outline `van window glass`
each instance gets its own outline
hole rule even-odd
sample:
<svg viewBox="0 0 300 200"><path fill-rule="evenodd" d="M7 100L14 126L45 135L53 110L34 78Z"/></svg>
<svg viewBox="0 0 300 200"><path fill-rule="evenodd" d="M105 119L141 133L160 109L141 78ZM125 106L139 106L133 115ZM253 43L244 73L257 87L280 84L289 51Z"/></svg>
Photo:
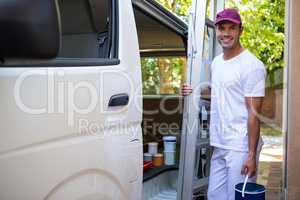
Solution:
<svg viewBox="0 0 300 200"><path fill-rule="evenodd" d="M148 95L171 94L179 94L181 83L185 80L186 58L185 56L177 56L175 57L171 56L166 57L143 57L141 60L142 69L143 89L143 94Z"/></svg>
<svg viewBox="0 0 300 200"><path fill-rule="evenodd" d="M111 0L59 0L59 5L61 18L62 34L61 48L58 57L67 58L109 58L112 38L110 33L111 25Z"/></svg>

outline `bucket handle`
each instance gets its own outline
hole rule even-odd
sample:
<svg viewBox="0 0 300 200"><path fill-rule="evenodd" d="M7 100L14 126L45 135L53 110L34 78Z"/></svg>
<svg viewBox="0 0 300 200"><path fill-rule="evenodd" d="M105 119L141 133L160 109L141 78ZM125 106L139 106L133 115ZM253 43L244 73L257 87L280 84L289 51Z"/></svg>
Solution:
<svg viewBox="0 0 300 200"><path fill-rule="evenodd" d="M243 186L242 191L242 195L243 199L245 195L245 191L246 185L249 177L250 176L246 175Z"/></svg>

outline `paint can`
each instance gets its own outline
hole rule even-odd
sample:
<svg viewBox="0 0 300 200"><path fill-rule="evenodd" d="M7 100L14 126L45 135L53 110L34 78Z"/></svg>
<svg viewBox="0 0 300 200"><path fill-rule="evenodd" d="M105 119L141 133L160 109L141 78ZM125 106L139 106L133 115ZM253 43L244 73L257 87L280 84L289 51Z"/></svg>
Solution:
<svg viewBox="0 0 300 200"><path fill-rule="evenodd" d="M144 153L144 161L152 161L152 154L148 153Z"/></svg>
<svg viewBox="0 0 300 200"><path fill-rule="evenodd" d="M164 154L158 153L154 155L153 158L153 165L157 167L159 167L163 165L163 160L164 162L163 155Z"/></svg>
<svg viewBox="0 0 300 200"><path fill-rule="evenodd" d="M176 152L174 151L164 151L164 157L165 157L164 161L165 165L175 165L175 156Z"/></svg>
<svg viewBox="0 0 300 200"><path fill-rule="evenodd" d="M148 153L152 154L153 155L157 154L158 150L158 143L156 142L151 142L149 143L148 144Z"/></svg>
<svg viewBox="0 0 300 200"><path fill-rule="evenodd" d="M163 137L164 145L164 151L170 152L171 151L176 151L176 137L174 136L165 136Z"/></svg>

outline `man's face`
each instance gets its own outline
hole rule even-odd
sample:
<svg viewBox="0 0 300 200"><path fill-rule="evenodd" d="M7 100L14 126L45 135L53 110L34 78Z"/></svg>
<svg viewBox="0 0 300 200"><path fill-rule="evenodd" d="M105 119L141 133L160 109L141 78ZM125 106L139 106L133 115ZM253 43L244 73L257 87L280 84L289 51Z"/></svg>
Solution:
<svg viewBox="0 0 300 200"><path fill-rule="evenodd" d="M219 42L223 49L224 50L229 50L235 48L239 43L239 39L242 32L242 28L238 25L229 21L223 21L225 22L221 22L216 25L216 35Z"/></svg>

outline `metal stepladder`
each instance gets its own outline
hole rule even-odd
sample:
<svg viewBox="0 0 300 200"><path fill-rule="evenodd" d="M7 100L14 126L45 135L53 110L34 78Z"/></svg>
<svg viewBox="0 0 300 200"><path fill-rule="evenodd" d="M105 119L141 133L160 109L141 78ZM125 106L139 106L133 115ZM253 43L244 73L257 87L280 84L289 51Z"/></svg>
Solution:
<svg viewBox="0 0 300 200"><path fill-rule="evenodd" d="M189 24L188 53L187 82L193 87L193 93L184 99L184 107L183 122L181 138L181 144L180 157L179 172L177 192L177 200L188 200L197 199L198 196L205 194L208 184L208 180L210 164L210 159L212 151L209 145L209 124L210 118L209 114L210 108L210 102L201 98L200 89L203 84L210 81L210 74L209 66L214 56L220 52L220 48L217 44L215 36L214 24L211 19L214 19L216 13L224 8L224 0L210 0L208 5L206 0L193 0L191 10ZM206 10L208 6L210 8L210 16L207 18Z"/></svg>

